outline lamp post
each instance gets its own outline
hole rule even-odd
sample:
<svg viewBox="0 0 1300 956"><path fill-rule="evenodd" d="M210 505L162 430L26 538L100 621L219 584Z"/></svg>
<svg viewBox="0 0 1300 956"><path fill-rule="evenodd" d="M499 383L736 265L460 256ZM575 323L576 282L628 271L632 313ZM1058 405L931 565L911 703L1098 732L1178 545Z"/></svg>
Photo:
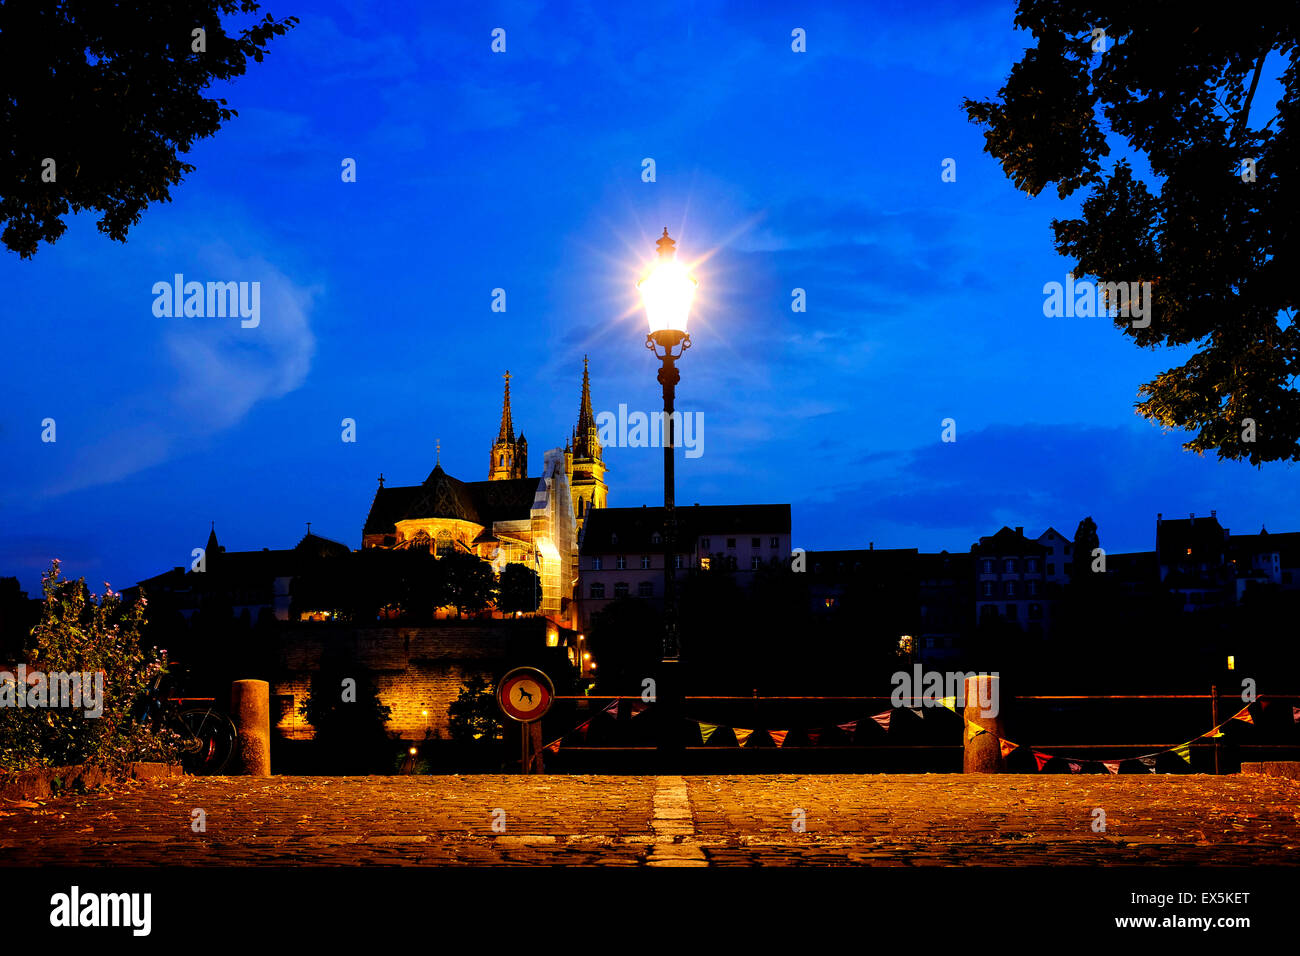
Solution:
<svg viewBox="0 0 1300 956"><path fill-rule="evenodd" d="M674 452L676 443L675 388L681 377L675 363L691 345L687 324L692 299L698 283L676 259L676 246L665 227L662 237L657 240L658 257L648 274L637 283L646 311L649 327L646 345L662 363L658 373L664 399L664 633L660 677L656 689L656 700L660 703L663 721L660 740L661 750L669 749L681 700L678 670L680 647L676 616L675 584L676 527L674 493Z"/></svg>

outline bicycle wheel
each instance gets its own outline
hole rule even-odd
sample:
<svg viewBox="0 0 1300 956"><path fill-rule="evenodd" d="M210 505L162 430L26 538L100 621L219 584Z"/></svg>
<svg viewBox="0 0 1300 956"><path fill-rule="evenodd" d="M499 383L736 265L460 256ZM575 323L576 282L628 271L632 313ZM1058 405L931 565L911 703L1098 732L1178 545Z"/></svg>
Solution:
<svg viewBox="0 0 1300 956"><path fill-rule="evenodd" d="M188 772L200 775L214 775L222 772L233 755L237 733L233 724L225 714L208 708L193 708L181 711L177 718L180 732L184 740L181 757L182 764Z"/></svg>

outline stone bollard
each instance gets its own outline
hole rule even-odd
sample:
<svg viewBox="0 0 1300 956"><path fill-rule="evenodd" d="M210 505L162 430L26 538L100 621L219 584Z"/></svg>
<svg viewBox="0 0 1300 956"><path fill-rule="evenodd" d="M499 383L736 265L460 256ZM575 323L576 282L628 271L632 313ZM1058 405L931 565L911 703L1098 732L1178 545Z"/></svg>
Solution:
<svg viewBox="0 0 1300 956"><path fill-rule="evenodd" d="M1005 737L1001 707L1000 677L993 675L981 675L966 678L964 690L963 773L1005 773L1005 761L1002 756L999 738Z"/></svg>
<svg viewBox="0 0 1300 956"><path fill-rule="evenodd" d="M232 718L237 730L237 738L232 763L236 774L252 776L271 776L270 758L269 682L252 679L233 681L231 700Z"/></svg>

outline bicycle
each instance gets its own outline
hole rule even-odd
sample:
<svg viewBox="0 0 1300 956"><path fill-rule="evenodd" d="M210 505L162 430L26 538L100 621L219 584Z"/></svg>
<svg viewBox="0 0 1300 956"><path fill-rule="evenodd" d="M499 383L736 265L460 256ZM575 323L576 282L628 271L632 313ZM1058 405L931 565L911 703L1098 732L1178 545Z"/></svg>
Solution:
<svg viewBox="0 0 1300 956"><path fill-rule="evenodd" d="M180 740L180 760L186 772L197 775L218 775L224 770L234 754L237 736L237 731L229 716L211 706L212 698L165 697L161 689L161 674L154 679L136 711L137 720L150 722L156 727L171 730ZM184 707L185 701L209 701L209 706Z"/></svg>

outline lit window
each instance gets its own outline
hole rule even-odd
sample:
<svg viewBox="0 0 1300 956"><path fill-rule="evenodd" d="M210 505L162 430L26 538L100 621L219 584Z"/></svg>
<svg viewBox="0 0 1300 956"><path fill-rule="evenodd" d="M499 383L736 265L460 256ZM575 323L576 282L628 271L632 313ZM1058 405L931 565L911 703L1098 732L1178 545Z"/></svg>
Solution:
<svg viewBox="0 0 1300 956"><path fill-rule="evenodd" d="M651 557L648 555L641 555L641 569L645 570L651 568Z"/></svg>
<svg viewBox="0 0 1300 956"><path fill-rule="evenodd" d="M603 561L601 556L592 556L592 570L602 570Z"/></svg>

